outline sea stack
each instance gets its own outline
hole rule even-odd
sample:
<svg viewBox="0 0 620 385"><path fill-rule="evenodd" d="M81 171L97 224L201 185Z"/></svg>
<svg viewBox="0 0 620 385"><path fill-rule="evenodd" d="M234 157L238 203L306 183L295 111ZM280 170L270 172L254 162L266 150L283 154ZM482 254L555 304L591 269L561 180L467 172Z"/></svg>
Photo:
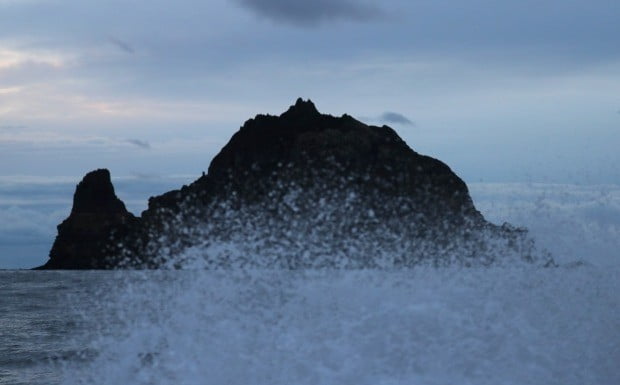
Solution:
<svg viewBox="0 0 620 385"><path fill-rule="evenodd" d="M77 189L72 215L59 226L59 233L46 268L121 267L190 267L223 268L242 266L273 268L386 268L430 264L436 266L458 264L466 266L485 265L510 261L542 262L534 256L533 243L523 230L507 225L497 226L487 222L474 206L465 183L444 162L414 152L390 127L367 125L346 114L339 117L321 114L310 100L299 100L280 116L260 115L247 121L214 158L205 174L189 185L150 199L148 208L137 219L130 215L114 194L107 171L99 170L87 175ZM80 187L93 177L97 182ZM87 202L76 203L83 194ZM96 250L106 250L106 256Z"/></svg>
<svg viewBox="0 0 620 385"><path fill-rule="evenodd" d="M50 257L48 261L41 269L103 269L115 267L117 262L109 250L114 240L126 237L130 229L137 224L138 219L126 210L124 203L116 197L108 169L100 169L87 173L77 186L74 194L73 205L70 215L57 227L58 234L50 252Z"/></svg>

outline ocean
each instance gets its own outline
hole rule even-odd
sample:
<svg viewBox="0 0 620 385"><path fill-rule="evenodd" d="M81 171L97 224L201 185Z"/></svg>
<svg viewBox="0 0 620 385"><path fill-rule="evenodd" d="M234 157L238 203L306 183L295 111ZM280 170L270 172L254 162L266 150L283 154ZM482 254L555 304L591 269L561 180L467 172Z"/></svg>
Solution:
<svg viewBox="0 0 620 385"><path fill-rule="evenodd" d="M620 384L620 189L558 186L471 186L472 194L486 217L497 223L506 220L529 227L538 244L552 253L560 267L507 266L484 268L416 268L405 270L279 271L275 270L79 271L0 270L0 384L358 384L563 384Z"/></svg>
<svg viewBox="0 0 620 385"><path fill-rule="evenodd" d="M456 384L619 384L620 376L620 269L577 266L548 269L520 268L450 269L421 268L404 271L230 271L54 272L10 271L0 272L0 384Z"/></svg>

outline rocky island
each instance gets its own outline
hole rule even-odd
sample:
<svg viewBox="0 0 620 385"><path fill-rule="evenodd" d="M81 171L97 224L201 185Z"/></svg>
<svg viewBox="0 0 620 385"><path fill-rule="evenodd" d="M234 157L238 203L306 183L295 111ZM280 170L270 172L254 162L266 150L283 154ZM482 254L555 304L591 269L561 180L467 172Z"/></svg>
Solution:
<svg viewBox="0 0 620 385"><path fill-rule="evenodd" d="M416 153L390 127L367 125L346 114L339 117L321 114L310 100L299 100L280 116L260 115L247 121L213 159L206 173L189 185L149 199L148 208L135 218L115 195L108 170L102 169L89 172L76 188L71 215L58 226L58 235L50 252L49 261L39 269L174 268L224 268L236 266L267 268L383 268L412 266L421 264L474 266L506 263L515 261L545 265L554 263L550 258L538 256L526 231L506 224L499 226L487 222L474 206L466 185L447 165L436 159Z"/></svg>

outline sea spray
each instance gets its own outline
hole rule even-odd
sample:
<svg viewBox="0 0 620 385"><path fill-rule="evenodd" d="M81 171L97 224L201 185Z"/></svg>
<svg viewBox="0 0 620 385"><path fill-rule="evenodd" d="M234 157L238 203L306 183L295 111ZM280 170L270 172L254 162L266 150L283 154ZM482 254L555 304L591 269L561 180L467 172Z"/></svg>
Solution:
<svg viewBox="0 0 620 385"><path fill-rule="evenodd" d="M66 366L64 384L165 384L326 384L341 383L362 384L395 383L547 384L616 383L620 376L616 367L620 337L620 309L618 269L603 271L586 268L539 269L531 268L419 268L403 271L370 270L338 271L231 270L227 271L160 271L130 272L116 289L99 298L91 298L90 305L98 309L91 314L109 313L116 319L85 318L98 332L91 331L75 338L98 352L90 362Z"/></svg>

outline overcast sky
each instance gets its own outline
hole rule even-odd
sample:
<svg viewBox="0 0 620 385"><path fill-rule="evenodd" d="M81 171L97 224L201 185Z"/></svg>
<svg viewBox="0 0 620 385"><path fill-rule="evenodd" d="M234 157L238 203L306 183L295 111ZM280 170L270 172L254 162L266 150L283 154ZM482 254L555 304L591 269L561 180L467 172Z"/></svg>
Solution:
<svg viewBox="0 0 620 385"><path fill-rule="evenodd" d="M348 113L368 123L391 125L414 150L443 160L468 182L620 183L620 2L616 0L416 0L398 1L323 0L97 1L69 0L0 0L0 180L5 182L65 177L76 182L89 170L107 166L115 177L166 178L175 175L197 176L244 121L259 113L280 114L299 97L312 99L320 111L337 115Z"/></svg>
<svg viewBox="0 0 620 385"><path fill-rule="evenodd" d="M370 123L392 125L414 150L441 158L467 180L595 182L620 182L618 146L620 142L620 2L613 0L545 0L541 1L451 0L426 1L292 0L164 1L0 0L0 175L78 176L95 167L109 167L115 175L196 174L207 168L211 158L245 120L259 113L281 114L298 97L311 98L321 111L337 115L348 113Z"/></svg>

